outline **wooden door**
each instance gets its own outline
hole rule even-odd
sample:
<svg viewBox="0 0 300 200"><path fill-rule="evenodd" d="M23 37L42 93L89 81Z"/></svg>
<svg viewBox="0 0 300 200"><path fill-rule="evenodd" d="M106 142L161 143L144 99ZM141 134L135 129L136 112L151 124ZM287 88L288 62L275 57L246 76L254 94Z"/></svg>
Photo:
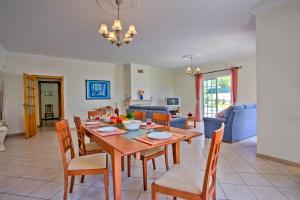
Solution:
<svg viewBox="0 0 300 200"><path fill-rule="evenodd" d="M24 84L24 118L25 134L25 138L27 139L33 136L37 133L36 114L36 82L34 76L28 75L30 74L23 74Z"/></svg>

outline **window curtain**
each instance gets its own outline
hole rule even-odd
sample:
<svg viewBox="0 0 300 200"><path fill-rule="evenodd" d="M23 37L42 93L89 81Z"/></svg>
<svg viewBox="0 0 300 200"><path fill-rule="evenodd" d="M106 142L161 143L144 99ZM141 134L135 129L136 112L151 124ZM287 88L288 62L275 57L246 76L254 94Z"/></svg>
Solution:
<svg viewBox="0 0 300 200"><path fill-rule="evenodd" d="M234 106L237 102L237 96L238 80L238 68L236 67L232 67L231 70L231 89L232 87L231 96L231 102Z"/></svg>
<svg viewBox="0 0 300 200"><path fill-rule="evenodd" d="M201 94L203 77L201 73L200 74L196 74L195 77L195 88L196 98L196 102L195 117L197 122L200 122L201 120L200 103L200 96Z"/></svg>

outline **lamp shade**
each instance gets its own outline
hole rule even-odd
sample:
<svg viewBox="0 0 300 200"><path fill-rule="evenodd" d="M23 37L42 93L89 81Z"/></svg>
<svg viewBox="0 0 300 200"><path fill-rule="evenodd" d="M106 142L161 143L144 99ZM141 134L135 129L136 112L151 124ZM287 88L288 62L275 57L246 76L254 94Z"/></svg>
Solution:
<svg viewBox="0 0 300 200"><path fill-rule="evenodd" d="M190 75L192 74L192 70L191 66L188 66L186 70L186 72L189 76Z"/></svg>
<svg viewBox="0 0 300 200"><path fill-rule="evenodd" d="M198 67L197 67L195 72L196 74L200 74L201 72L200 68Z"/></svg>
<svg viewBox="0 0 300 200"><path fill-rule="evenodd" d="M104 34L102 35L107 35L108 33L107 25L105 24L101 24L100 28L99 29L99 33Z"/></svg>
<svg viewBox="0 0 300 200"><path fill-rule="evenodd" d="M113 30L117 31L121 31L122 29L121 21L118 19L116 21L115 19L112 27Z"/></svg>
<svg viewBox="0 0 300 200"><path fill-rule="evenodd" d="M128 31L129 34L133 35L137 34L137 33L136 29L134 25L130 25Z"/></svg>

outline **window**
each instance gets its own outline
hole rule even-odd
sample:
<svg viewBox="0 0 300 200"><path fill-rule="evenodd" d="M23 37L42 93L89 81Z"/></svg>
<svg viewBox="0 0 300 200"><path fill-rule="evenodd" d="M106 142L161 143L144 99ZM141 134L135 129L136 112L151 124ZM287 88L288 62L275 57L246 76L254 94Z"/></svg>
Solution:
<svg viewBox="0 0 300 200"><path fill-rule="evenodd" d="M225 109L230 106L231 100L231 76L221 76L223 77L219 77L212 79L204 80L203 83L203 111L204 117L215 117L215 114Z"/></svg>

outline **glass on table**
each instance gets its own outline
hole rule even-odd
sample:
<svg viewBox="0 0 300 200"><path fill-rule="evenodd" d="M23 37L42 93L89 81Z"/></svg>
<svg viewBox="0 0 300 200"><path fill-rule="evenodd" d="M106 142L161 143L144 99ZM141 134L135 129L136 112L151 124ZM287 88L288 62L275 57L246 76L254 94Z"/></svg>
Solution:
<svg viewBox="0 0 300 200"><path fill-rule="evenodd" d="M152 123L152 119L151 118L148 118L146 119L146 123L149 127Z"/></svg>

